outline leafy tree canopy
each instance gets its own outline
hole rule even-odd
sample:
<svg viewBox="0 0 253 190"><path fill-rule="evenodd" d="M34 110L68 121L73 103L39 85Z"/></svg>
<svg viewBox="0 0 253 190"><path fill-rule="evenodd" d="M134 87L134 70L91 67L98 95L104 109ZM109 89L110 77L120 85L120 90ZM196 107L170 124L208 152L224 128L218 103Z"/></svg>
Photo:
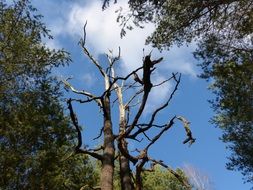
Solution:
<svg viewBox="0 0 253 190"><path fill-rule="evenodd" d="M155 166L153 171L146 171L143 175L144 187L142 187L146 190L164 190L168 189L173 190L185 190L186 188L187 187L183 186L181 182L173 175L169 171L157 166ZM183 171L179 169L176 170L176 171L180 176L186 180L188 180Z"/></svg>
<svg viewBox="0 0 253 190"><path fill-rule="evenodd" d="M42 43L42 38L47 37L51 38L45 26L40 20L41 16L36 14L36 9L32 7L27 0L15 1L12 5L6 5L2 0L0 3L0 127L0 187L4 189L62 189L64 186L73 189L78 189L86 183L91 184L96 183L96 176L93 171L92 166L87 159L87 157L81 156L65 159L66 154L74 143L73 138L75 134L69 122L68 118L64 116L64 111L60 101L61 93L59 89L59 85L51 73L53 68L64 65L70 61L69 55L64 50L51 50Z"/></svg>

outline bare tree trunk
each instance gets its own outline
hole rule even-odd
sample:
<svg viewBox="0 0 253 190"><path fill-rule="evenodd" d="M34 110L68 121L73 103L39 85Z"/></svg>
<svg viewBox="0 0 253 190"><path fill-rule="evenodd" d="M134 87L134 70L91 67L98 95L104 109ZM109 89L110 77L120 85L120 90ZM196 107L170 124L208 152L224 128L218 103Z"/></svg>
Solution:
<svg viewBox="0 0 253 190"><path fill-rule="evenodd" d="M121 155L119 157L120 168L120 172L121 188L123 190L133 190L134 188L131 177L131 172L129 162L129 158L128 160L125 156ZM123 147L124 147L126 151L128 151L127 148L127 142L124 141L126 140L122 140Z"/></svg>
<svg viewBox="0 0 253 190"><path fill-rule="evenodd" d="M134 185L133 185L131 177L131 173L129 159L125 157L125 156L120 153L119 157L120 171L120 175L121 189L124 190L132 190L134 189ZM119 112L124 114L122 116L120 119L120 133L126 130L126 124L125 117L124 113L125 114L124 110L119 110L121 111ZM118 143L119 150L121 146L128 155L128 151L127 142L125 139L121 139ZM121 108L123 109L123 107Z"/></svg>
<svg viewBox="0 0 253 190"><path fill-rule="evenodd" d="M131 177L131 171L130 166L129 159L126 157L121 153L119 153L120 174L121 189L124 190L133 190L134 188L134 186ZM118 98L119 106L119 113L120 111L119 118L119 134L124 133L126 130L126 124L127 126L126 117L125 106L124 106L122 94L122 89L119 85L115 84L117 94ZM128 155L128 150L127 143L126 139L123 138L118 141L118 149L121 150L121 147Z"/></svg>
<svg viewBox="0 0 253 190"><path fill-rule="evenodd" d="M102 162L101 181L100 180L101 186L101 190L113 190L113 183L114 165L115 148L114 145L114 137L112 129L112 125L110 109L110 102L109 95L106 95L103 101L104 122L104 150Z"/></svg>
<svg viewBox="0 0 253 190"><path fill-rule="evenodd" d="M145 163L149 162L153 165L158 164L166 168L180 181L188 188L188 185L180 176L161 161L158 161L148 156L148 150L163 134L173 126L175 118L179 120L183 123L186 132L187 138L183 143L190 142L191 145L195 140L192 136L188 121L181 116L175 116L167 123L163 125L158 125L154 124L155 119L160 111L166 108L174 95L180 82L181 74L177 78L177 73L172 75L169 79L165 80L159 84L153 86L151 82L151 73L155 70L154 66L163 60L161 59L151 61L150 57L151 55L146 56L143 62L143 66L133 71L125 77L116 77L113 68L114 63L120 59L120 47L119 49L119 57L107 56L110 65L104 70L102 66L96 61L85 46L85 40L86 34L85 30L86 24L84 26L84 38L80 40L80 44L82 47L84 52L97 68L104 79L105 85L105 90L101 96L96 96L89 92L82 90L77 90L66 80L63 81L66 87L70 89L75 93L80 95L84 95L87 99L76 99L74 100L81 103L96 102L103 111L104 125L98 138L104 135L104 142L101 149L86 150L81 148L82 144L82 137L78 122L72 107L71 102L73 99L69 99L68 101L71 119L78 133L78 143L75 152L87 154L101 161L102 165L100 181L100 190L113 190L114 163L115 157L115 149L114 144L117 139L117 142L119 155L121 190L143 190L142 176L141 175L144 170ZM173 79L176 83L174 89L165 103L160 106L151 114L150 121L147 123L139 123L139 119L143 113L148 97L152 87L158 86ZM115 92L116 90L117 98L119 105L119 129L118 134L113 135L111 112L110 93ZM142 134L145 135L149 141L142 150L135 149L140 154L136 156L129 154L128 148L127 139L137 140L137 137ZM129 124L130 107L134 106L133 101L135 101L140 94L142 94L142 100L136 113L133 117L133 121ZM136 91L130 99L124 104L122 92L129 89L135 89L135 83L141 83L140 90ZM153 128L153 125L161 129L152 139L145 134ZM134 181L132 178L130 164L130 160L135 166L137 163ZM123 83L128 80L131 76L134 76L134 83L130 84ZM141 69L143 69L143 77L141 80L137 73ZM120 87L118 84L119 81L123 81ZM97 152L103 148L103 153Z"/></svg>
<svg viewBox="0 0 253 190"><path fill-rule="evenodd" d="M136 169L136 185L135 190L142 190L143 183L142 182L141 173L141 169L142 168L138 167Z"/></svg>

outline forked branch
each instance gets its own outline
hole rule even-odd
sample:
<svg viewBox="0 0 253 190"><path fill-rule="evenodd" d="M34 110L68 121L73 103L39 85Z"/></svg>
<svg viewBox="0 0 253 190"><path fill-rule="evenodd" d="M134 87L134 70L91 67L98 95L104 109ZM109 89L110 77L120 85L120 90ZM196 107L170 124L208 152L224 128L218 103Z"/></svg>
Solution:
<svg viewBox="0 0 253 190"><path fill-rule="evenodd" d="M101 97L96 96L90 93L83 90L78 90L73 87L67 80L62 80L63 84L64 82L65 88L66 88L70 89L73 93L83 95L87 97L89 99L85 100L80 101L82 100L79 101L78 99L78 101L81 103L87 103L93 101L95 101L101 108L102 106Z"/></svg>
<svg viewBox="0 0 253 190"><path fill-rule="evenodd" d="M79 43L84 53L92 62L98 69L102 75L103 77L107 77L107 75L105 71L103 69L97 60L95 60L95 59L89 51L85 45L86 39L86 32L87 20L85 24L83 27L83 37L84 38L80 39Z"/></svg>
<svg viewBox="0 0 253 190"><path fill-rule="evenodd" d="M166 108L169 104L178 88L179 83L180 85L181 73L177 79L176 76L178 74L174 74L173 72L173 76L167 80L169 80L174 79L176 82L176 84L171 94L166 102L154 111L152 115L149 123L146 127L140 128L134 133L130 135L128 135L128 138L135 139L139 134L144 132L150 129L153 125L155 119L158 113L162 110Z"/></svg>
<svg viewBox="0 0 253 190"><path fill-rule="evenodd" d="M162 61L163 58L161 58L157 60L151 61L150 56L151 55L146 56L143 62L143 80L142 78L144 92L141 104L137 113L135 116L131 125L121 137L118 138L123 138L129 135L134 128L137 123L138 123L139 119L142 114L146 104L150 91L153 85L152 86L151 79L151 74L154 70L156 68L153 68L155 64L156 64ZM136 72L133 72L133 74L136 74L137 70Z"/></svg>
<svg viewBox="0 0 253 190"><path fill-rule="evenodd" d="M75 153L82 153L87 154L99 160L102 160L102 156L100 154L96 153L96 150L88 150L81 148L82 144L82 136L79 124L78 125L78 120L75 113L74 112L72 105L72 100L71 98L67 100L68 108L70 112L70 117L75 128L77 132L78 136L78 143L76 147L75 148Z"/></svg>

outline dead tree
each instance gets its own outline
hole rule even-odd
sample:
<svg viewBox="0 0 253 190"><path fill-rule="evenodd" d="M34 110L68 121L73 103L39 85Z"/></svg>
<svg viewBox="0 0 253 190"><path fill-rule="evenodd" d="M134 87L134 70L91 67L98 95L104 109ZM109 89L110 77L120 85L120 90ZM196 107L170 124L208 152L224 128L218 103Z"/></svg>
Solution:
<svg viewBox="0 0 253 190"><path fill-rule="evenodd" d="M172 169L162 161L152 158L149 154L149 150L159 139L163 135L173 126L176 121L180 121L185 129L187 137L182 143L192 143L196 140L192 136L188 121L182 116L175 116L169 119L168 123L161 125L156 124L155 121L160 112L164 110L169 104L178 88L181 79L181 75L177 73L173 73L168 79L158 84L152 84L151 77L156 65L162 61L162 58L155 60L151 60L151 55L144 56L142 65L124 77L116 75L114 68L120 58L120 47L119 53L115 58L112 54L106 55L108 59L108 67L104 69L101 65L90 53L85 45L85 40L86 36L85 29L84 25L84 37L80 42L84 54L89 58L91 62L98 70L104 80L104 89L103 93L99 95L95 95L87 91L75 89L67 80L64 80L65 87L76 93L86 98L82 99L67 99L68 106L73 124L75 126L78 136L78 144L75 149L75 153L83 153L93 157L101 161L102 165L101 173L100 186L93 189L112 190L113 186L114 163L117 158L120 164L121 190L142 190L142 172L146 170L152 170L153 166L158 164L166 168L184 185L190 189L188 181L183 179ZM103 126L100 130L100 135L96 138L103 138L103 144L98 149L89 149L81 148L83 144L80 130L77 119L72 106L73 101L83 103L96 102L98 106L102 111L104 121ZM151 114L149 121L145 123L140 123L140 118L144 111L151 90L169 81L174 81L175 85L173 90L167 100ZM114 104L118 104L119 122L119 126L118 131L113 132L111 112ZM139 150L137 149L133 152L128 150L128 141L134 141L143 144L144 149ZM135 91L128 100L124 95L130 89ZM152 136L148 136L148 131L156 129L156 135ZM140 136L147 139L145 141L139 140ZM138 72L142 72L142 78L139 77ZM149 169L146 167L148 164L152 167ZM141 101L136 100L140 97ZM115 97L113 101L111 97Z"/></svg>

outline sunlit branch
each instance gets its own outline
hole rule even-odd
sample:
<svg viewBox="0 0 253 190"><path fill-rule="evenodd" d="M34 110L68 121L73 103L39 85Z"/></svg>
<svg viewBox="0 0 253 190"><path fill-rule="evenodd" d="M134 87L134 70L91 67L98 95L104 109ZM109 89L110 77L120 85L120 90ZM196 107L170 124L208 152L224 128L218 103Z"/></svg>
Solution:
<svg viewBox="0 0 253 190"><path fill-rule="evenodd" d="M183 123L183 124L187 137L183 142L183 144L185 144L189 142L189 145L193 144L196 140L196 139L192 137L192 133L189 126L190 124L190 122L188 120L181 116L177 116L176 118Z"/></svg>
<svg viewBox="0 0 253 190"><path fill-rule="evenodd" d="M88 97L87 101L86 102L90 102L93 101L97 102L100 107L102 106L101 99L101 98L94 95L90 93L83 90L82 91L80 90L75 89L67 80L62 80L62 81L65 85L65 87L69 88L73 93L83 95ZM84 101L81 103L85 103L85 100Z"/></svg>
<svg viewBox="0 0 253 190"><path fill-rule="evenodd" d="M122 80L122 83L121 88L123 89L122 92L123 93L129 89L136 87L137 86L133 86L137 83L135 82L129 85L126 85L122 84L126 81ZM118 99L118 97L116 97L114 101L113 99L113 105ZM126 87L124 90L123 87ZM138 87L140 87L139 85Z"/></svg>
<svg viewBox="0 0 253 190"><path fill-rule="evenodd" d="M121 49L119 46L118 54L115 58L113 55L113 54L112 50L110 50L108 51L112 54L110 55L106 54L107 59L109 64L109 67L107 67L106 72L110 78L114 78L115 76L114 69L113 67L115 63L119 60L120 60L121 53Z"/></svg>
<svg viewBox="0 0 253 190"><path fill-rule="evenodd" d="M98 61L96 61L94 57L93 57L89 51L85 46L86 36L86 30L87 20L83 28L83 37L79 42L79 43L82 48L84 53L92 62L98 69L104 78L105 77L108 75L106 73L100 65Z"/></svg>

